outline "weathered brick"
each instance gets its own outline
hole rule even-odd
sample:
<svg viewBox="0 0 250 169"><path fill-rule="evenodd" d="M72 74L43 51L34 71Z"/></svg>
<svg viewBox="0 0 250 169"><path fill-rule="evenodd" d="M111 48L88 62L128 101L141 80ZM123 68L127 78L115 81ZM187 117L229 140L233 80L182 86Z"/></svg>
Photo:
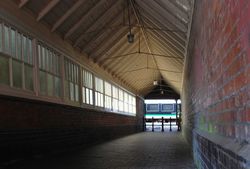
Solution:
<svg viewBox="0 0 250 169"><path fill-rule="evenodd" d="M187 120L184 124L193 123L190 119L194 116L199 121L193 127L197 130L201 130L215 136L218 135L222 137L243 142L249 140L249 109L245 106L249 104L250 60L250 21L247 19L250 15L250 2L242 0L238 1L231 0L225 1L210 1L206 0L197 2L192 25L194 29L191 31L188 51L197 51L192 53L188 53L187 59L195 60L195 64L186 64L187 69L191 74L184 73L183 86L183 95L185 95L182 100L183 108ZM212 154L213 148L202 139L195 137L198 144L195 158L199 159L201 157L204 163L203 168L211 165L211 168L235 168L240 163L240 167L244 168L244 162L237 159L237 153L229 153L221 146L216 160Z"/></svg>

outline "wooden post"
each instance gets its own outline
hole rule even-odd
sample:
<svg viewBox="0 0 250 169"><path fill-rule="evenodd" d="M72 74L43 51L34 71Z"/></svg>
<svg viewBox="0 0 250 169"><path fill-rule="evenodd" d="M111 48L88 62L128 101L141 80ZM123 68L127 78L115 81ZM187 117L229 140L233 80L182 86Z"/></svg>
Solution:
<svg viewBox="0 0 250 169"><path fill-rule="evenodd" d="M178 109L177 111L178 108L177 103L177 99L175 99L175 106L176 118L176 125L179 125L177 124L178 114Z"/></svg>
<svg viewBox="0 0 250 169"><path fill-rule="evenodd" d="M143 117L143 131L146 131L146 119L147 118Z"/></svg>
<svg viewBox="0 0 250 169"><path fill-rule="evenodd" d="M170 131L172 131L171 124L171 116L170 119Z"/></svg>
<svg viewBox="0 0 250 169"><path fill-rule="evenodd" d="M162 130L160 131L164 132L164 118L162 116Z"/></svg>
<svg viewBox="0 0 250 169"><path fill-rule="evenodd" d="M152 132L154 132L154 118L152 116Z"/></svg>

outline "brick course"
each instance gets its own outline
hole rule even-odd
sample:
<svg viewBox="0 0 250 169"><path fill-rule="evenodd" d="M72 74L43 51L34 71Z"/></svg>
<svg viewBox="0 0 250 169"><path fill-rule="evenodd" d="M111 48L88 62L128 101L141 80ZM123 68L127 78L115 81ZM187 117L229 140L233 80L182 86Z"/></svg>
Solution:
<svg viewBox="0 0 250 169"><path fill-rule="evenodd" d="M223 143L214 145L216 143L211 142L209 138L203 137L201 140L199 134L195 131L201 131L209 134L212 136L219 136L235 141L235 148L239 143L249 149L250 138L249 136L250 130L249 115L250 93L250 75L249 71L250 63L250 2L242 0L238 1L231 0L225 1L213 1L206 0L202 1L196 1L190 38L185 66L182 97L184 122L183 122L185 134L188 140L194 139L194 153L196 161L200 161L198 168L245 168L249 167L249 157L243 160L239 160L240 154L234 151L234 153L224 153L229 148L223 148ZM219 154L223 154L218 158L214 157L215 151L210 151L210 149L218 149ZM221 146L221 148L216 147Z"/></svg>
<svg viewBox="0 0 250 169"><path fill-rule="evenodd" d="M143 118L143 111L137 113L136 117L94 110L54 104L45 102L28 100L27 99L4 96L0 96L0 145L1 153L0 151L1 161L16 158L26 155L31 155L66 149L77 146L86 146L107 140L138 132L143 130L143 123L141 122ZM137 98L137 99L138 111L142 110L143 105L138 105L144 102Z"/></svg>

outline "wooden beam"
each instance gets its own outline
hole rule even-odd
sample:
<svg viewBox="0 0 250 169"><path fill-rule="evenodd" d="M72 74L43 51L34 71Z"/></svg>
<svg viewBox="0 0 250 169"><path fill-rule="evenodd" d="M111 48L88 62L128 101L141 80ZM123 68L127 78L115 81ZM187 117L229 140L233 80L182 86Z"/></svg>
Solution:
<svg viewBox="0 0 250 169"><path fill-rule="evenodd" d="M66 39L78 29L84 21L90 18L90 14L95 11L98 10L97 7L100 7L98 6L104 3L106 3L106 1L101 0L99 1L90 9L89 10L88 12L81 17L79 21L70 28L64 36L64 39Z"/></svg>
<svg viewBox="0 0 250 169"><path fill-rule="evenodd" d="M144 30L143 26L145 26L141 23L142 21L140 19L139 14L138 14L136 9L135 6L135 1L130 0L130 3L132 7L132 9L135 15L136 19L138 23L138 24L142 26L140 29L142 33L143 38L145 42L147 48L150 54L151 52L152 54L152 49L151 51L150 46L148 42L148 38ZM157 62L154 56L153 55L153 59L155 66L156 64L157 69L159 69Z"/></svg>
<svg viewBox="0 0 250 169"><path fill-rule="evenodd" d="M26 4L27 4L29 0L20 0L20 2L18 6L20 8L21 8Z"/></svg>
<svg viewBox="0 0 250 169"><path fill-rule="evenodd" d="M83 49L88 49L89 45L93 44L96 40L97 39L103 34L106 29L103 26L103 28L99 30L101 31L96 31L96 32L90 40L85 44L84 45L82 49L85 50ZM120 28L120 29L124 26L119 23L119 18L122 17L122 12L118 12L120 13L117 16L116 14L114 19L113 16L110 21L107 23L105 24L108 25L118 25L116 26L114 26L108 29L113 30L114 28L115 27L116 29Z"/></svg>
<svg viewBox="0 0 250 169"><path fill-rule="evenodd" d="M109 20L106 22L111 22L109 21L113 19L113 17L110 17L113 16L114 14L113 12L113 15L112 15L111 11L112 12L118 8L117 6L120 2L121 1L116 1L116 3L114 3L107 9L106 10L102 15L98 17L94 23L82 34L78 37L73 46L76 47L82 40L85 37L86 33L86 32L90 32L90 31L95 29L99 27L103 28L108 25L105 24L105 21L105 20ZM103 23L104 23L104 24L100 24L100 22ZM115 14L116 15L114 16L118 15L119 14ZM120 12L120 9L119 10Z"/></svg>
<svg viewBox="0 0 250 169"><path fill-rule="evenodd" d="M56 6L54 5L56 5L61 1L59 0L53 0L49 2L46 6L47 7L45 7L40 11L36 20L39 21L54 7Z"/></svg>
<svg viewBox="0 0 250 169"><path fill-rule="evenodd" d="M51 32L53 32L68 18L74 11L75 13L75 10L81 6L85 1L86 0L78 0L66 13L59 18L53 26L51 30Z"/></svg>

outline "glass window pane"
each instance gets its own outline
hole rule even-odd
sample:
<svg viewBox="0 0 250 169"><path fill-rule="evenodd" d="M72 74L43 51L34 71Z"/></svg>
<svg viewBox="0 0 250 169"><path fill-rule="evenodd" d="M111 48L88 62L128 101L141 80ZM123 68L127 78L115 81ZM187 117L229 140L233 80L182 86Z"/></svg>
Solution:
<svg viewBox="0 0 250 169"><path fill-rule="evenodd" d="M75 101L79 101L79 86L75 84Z"/></svg>
<svg viewBox="0 0 250 169"><path fill-rule="evenodd" d="M40 80L39 78L40 84L40 92L42 95L46 95L47 94L46 89L46 73L44 71L40 71Z"/></svg>
<svg viewBox="0 0 250 169"><path fill-rule="evenodd" d="M123 111L123 102L121 101L119 101L119 111Z"/></svg>
<svg viewBox="0 0 250 169"><path fill-rule="evenodd" d="M111 96L111 84L107 82L105 82L105 94L109 96Z"/></svg>
<svg viewBox="0 0 250 169"><path fill-rule="evenodd" d="M25 88L29 90L33 90L34 86L33 88L33 67L28 65L25 65Z"/></svg>
<svg viewBox="0 0 250 169"><path fill-rule="evenodd" d="M33 51L32 46L32 40L30 39L28 39L28 46L29 52L30 62L29 63L33 65L33 54L32 51L33 53L32 49Z"/></svg>
<svg viewBox="0 0 250 169"><path fill-rule="evenodd" d="M3 50L3 46L2 37L3 37L2 34L3 36L2 27L2 23L0 23L0 52L4 51Z"/></svg>
<svg viewBox="0 0 250 169"><path fill-rule="evenodd" d="M89 104L90 104L90 91L87 87L86 89L86 103Z"/></svg>
<svg viewBox="0 0 250 169"><path fill-rule="evenodd" d="M7 26L4 26L4 40L5 44L4 42L5 46L5 52L8 53L9 53L9 30Z"/></svg>
<svg viewBox="0 0 250 169"><path fill-rule="evenodd" d="M56 97L60 97L61 95L61 81L59 77L54 76L54 93Z"/></svg>
<svg viewBox="0 0 250 169"><path fill-rule="evenodd" d="M113 111L117 111L118 109L118 100L117 99L113 99Z"/></svg>
<svg viewBox="0 0 250 169"><path fill-rule="evenodd" d="M52 75L48 73L47 76L48 80L47 78L47 84L48 94L49 96L53 96L53 76Z"/></svg>
<svg viewBox="0 0 250 169"><path fill-rule="evenodd" d="M22 45L21 40L21 35L18 31L17 36L17 58L20 60L22 60L22 52L21 43Z"/></svg>
<svg viewBox="0 0 250 169"><path fill-rule="evenodd" d="M42 49L41 55L42 61L41 59L42 67L40 67L44 70L46 70L46 66L45 53L45 48L44 47L40 48Z"/></svg>
<svg viewBox="0 0 250 169"><path fill-rule="evenodd" d="M53 67L52 56L52 52L50 51L48 51L48 69L49 67L48 71L52 73L53 73Z"/></svg>
<svg viewBox="0 0 250 169"><path fill-rule="evenodd" d="M70 89L69 91L70 93L70 100L74 101L75 97L74 96L74 85L71 81L70 83L70 87L69 85Z"/></svg>
<svg viewBox="0 0 250 169"><path fill-rule="evenodd" d="M16 57L16 41L15 30L11 29L11 53L12 57Z"/></svg>
<svg viewBox="0 0 250 169"><path fill-rule="evenodd" d="M98 106L98 98L97 94L99 93L95 92L95 105Z"/></svg>
<svg viewBox="0 0 250 169"><path fill-rule="evenodd" d="M103 94L100 94L100 106L103 107L104 105L103 98Z"/></svg>
<svg viewBox="0 0 250 169"><path fill-rule="evenodd" d="M2 56L0 56L0 84L4 84L9 85L9 59Z"/></svg>
<svg viewBox="0 0 250 169"><path fill-rule="evenodd" d="M13 60L12 62L13 76L12 74L13 78L13 86L18 88L22 88L22 66L21 62Z"/></svg>
<svg viewBox="0 0 250 169"><path fill-rule="evenodd" d="M65 98L70 98L69 95L69 82L65 80L64 84L65 88L64 92L65 90Z"/></svg>
<svg viewBox="0 0 250 169"><path fill-rule="evenodd" d="M82 102L85 103L86 103L86 96L85 87L82 87Z"/></svg>
<svg viewBox="0 0 250 169"><path fill-rule="evenodd" d="M89 93L90 97L90 104L93 105L93 92L94 91L90 90L90 95Z"/></svg>
<svg viewBox="0 0 250 169"><path fill-rule="evenodd" d="M113 98L117 98L118 100L118 91L117 87L113 86L112 85L112 89L113 95L112 93L113 97Z"/></svg>
<svg viewBox="0 0 250 169"><path fill-rule="evenodd" d="M24 35L22 38L22 45L24 60L24 62L29 63L28 60L29 60L28 57L27 43L27 39Z"/></svg>

